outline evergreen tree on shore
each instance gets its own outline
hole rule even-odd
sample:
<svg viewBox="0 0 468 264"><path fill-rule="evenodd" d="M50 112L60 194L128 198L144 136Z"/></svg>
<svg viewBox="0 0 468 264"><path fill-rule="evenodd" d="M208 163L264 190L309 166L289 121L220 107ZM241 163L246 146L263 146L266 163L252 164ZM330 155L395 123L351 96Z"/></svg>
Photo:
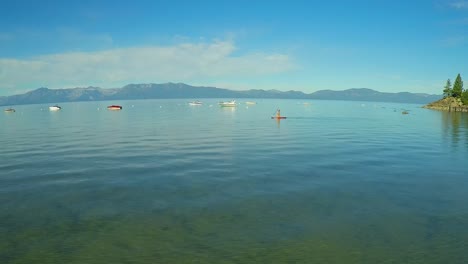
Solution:
<svg viewBox="0 0 468 264"><path fill-rule="evenodd" d="M468 105L468 90L466 90L462 92L461 100L462 100L463 105Z"/></svg>
<svg viewBox="0 0 468 264"><path fill-rule="evenodd" d="M444 88L443 92L444 98L451 97L452 95L452 90L451 83L450 79L448 79Z"/></svg>
<svg viewBox="0 0 468 264"><path fill-rule="evenodd" d="M463 90L463 82L461 78L460 74L458 74L454 83L452 91L452 96L456 98L460 98L462 94Z"/></svg>

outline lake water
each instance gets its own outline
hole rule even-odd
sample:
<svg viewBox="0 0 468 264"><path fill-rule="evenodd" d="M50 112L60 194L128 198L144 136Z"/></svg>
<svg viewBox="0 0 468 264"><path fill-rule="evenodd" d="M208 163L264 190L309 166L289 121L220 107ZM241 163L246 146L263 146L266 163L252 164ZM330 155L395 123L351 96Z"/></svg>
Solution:
<svg viewBox="0 0 468 264"><path fill-rule="evenodd" d="M187 100L134 100L136 101L63 103L60 112L49 112L46 105L16 106L16 113L0 113L0 263L370 263L466 263L468 257L468 114L448 113L422 109L420 105L364 102L318 101L278 100L257 100L258 105L240 105L236 108L220 108L215 100L204 100L204 106L189 106ZM269 118L279 106L288 119L278 122ZM104 108L110 104L122 104L123 111L109 111Z"/></svg>

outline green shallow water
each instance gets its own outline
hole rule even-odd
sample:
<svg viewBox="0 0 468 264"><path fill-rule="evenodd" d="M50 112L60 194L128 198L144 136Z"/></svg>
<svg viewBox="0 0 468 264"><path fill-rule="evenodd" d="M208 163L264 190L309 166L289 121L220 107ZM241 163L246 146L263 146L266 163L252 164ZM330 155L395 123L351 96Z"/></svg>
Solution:
<svg viewBox="0 0 468 264"><path fill-rule="evenodd" d="M459 113L451 114L421 109L416 105L357 102L335 102L313 101L310 107L293 100L262 100L255 106L221 109L208 99L203 107L194 108L179 100L120 101L124 108L121 112L102 111L106 102L63 104L64 110L57 113L42 112L40 105L17 107L17 114L1 116L0 193L0 263L463 263L468 257L468 210L467 200L468 116ZM278 106L291 118L278 123L268 118ZM400 109L410 109L410 115L401 115Z"/></svg>
<svg viewBox="0 0 468 264"><path fill-rule="evenodd" d="M247 200L233 206L215 209L205 208L183 212L164 211L111 217L74 217L73 215L39 221L35 225L7 232L8 238L0 246L9 253L3 260L13 263L288 263L398 263L462 263L466 256L466 233L459 230L466 229L466 215L448 215L444 217L426 216L416 216L402 209L394 208L392 213L355 212L363 209L350 210L352 203L340 203L336 200L358 198L341 194L322 194L308 196L309 200L297 200L281 201L266 199ZM377 206L395 207L384 202L374 201ZM293 201L296 207L290 208Z"/></svg>

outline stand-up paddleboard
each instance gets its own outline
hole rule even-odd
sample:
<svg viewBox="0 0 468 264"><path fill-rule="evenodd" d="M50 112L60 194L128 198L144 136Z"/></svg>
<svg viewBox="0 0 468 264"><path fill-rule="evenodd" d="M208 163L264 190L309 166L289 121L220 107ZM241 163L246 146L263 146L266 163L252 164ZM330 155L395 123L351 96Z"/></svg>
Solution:
<svg viewBox="0 0 468 264"><path fill-rule="evenodd" d="M288 117L281 116L280 109L278 108L275 115L270 118L273 119L277 119L277 120L281 119L285 119Z"/></svg>

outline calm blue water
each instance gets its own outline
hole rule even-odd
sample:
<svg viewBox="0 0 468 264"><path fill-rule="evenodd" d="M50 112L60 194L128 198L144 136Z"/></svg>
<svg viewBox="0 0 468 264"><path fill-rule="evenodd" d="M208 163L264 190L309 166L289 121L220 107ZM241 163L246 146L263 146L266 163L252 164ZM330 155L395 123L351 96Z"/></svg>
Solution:
<svg viewBox="0 0 468 264"><path fill-rule="evenodd" d="M468 115L425 110L418 105L364 102L310 101L310 106L299 100L257 100L258 105L240 105L236 108L220 108L215 100L203 100L204 106L189 106L187 100L134 100L136 101L64 103L62 111L49 113L46 105L16 106L17 113L0 113L0 263L466 263L468 256ZM279 106L288 119L278 122L269 118ZM109 111L104 108L110 104L122 104L123 111ZM408 109L409 115L400 114Z"/></svg>

